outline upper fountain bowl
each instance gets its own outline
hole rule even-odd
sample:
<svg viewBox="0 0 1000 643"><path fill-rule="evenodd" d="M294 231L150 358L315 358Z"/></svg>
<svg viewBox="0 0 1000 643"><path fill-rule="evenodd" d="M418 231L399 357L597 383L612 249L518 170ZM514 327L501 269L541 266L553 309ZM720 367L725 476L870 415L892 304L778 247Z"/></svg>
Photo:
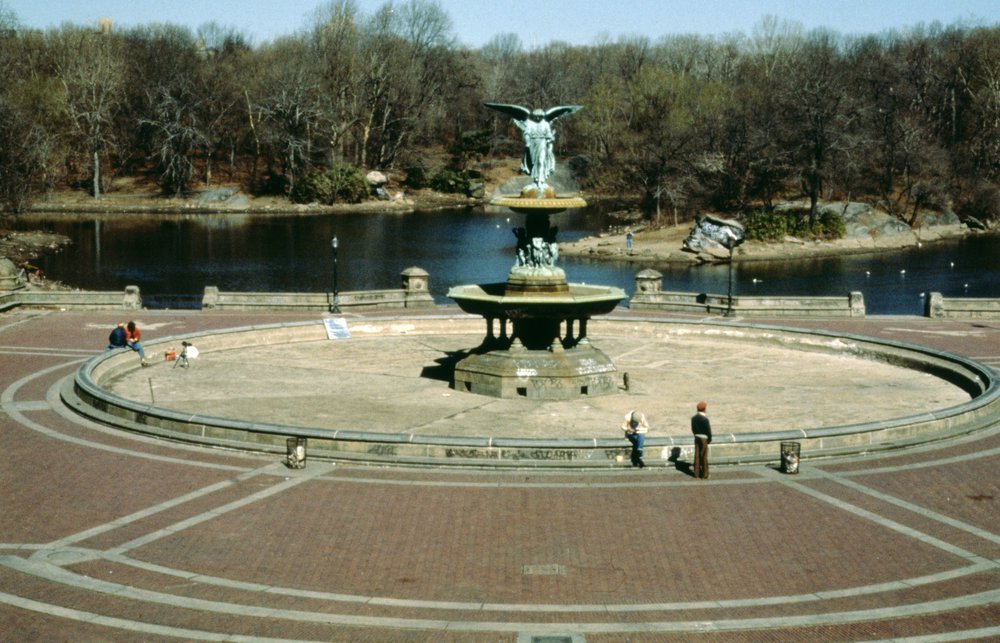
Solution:
<svg viewBox="0 0 1000 643"><path fill-rule="evenodd" d="M581 208L587 205L586 201L578 196L557 196L552 188L548 187L541 191L534 185L530 185L523 188L519 196L500 196L491 200L490 205L506 207L516 212L530 214L534 213L543 214L554 214L569 209Z"/></svg>

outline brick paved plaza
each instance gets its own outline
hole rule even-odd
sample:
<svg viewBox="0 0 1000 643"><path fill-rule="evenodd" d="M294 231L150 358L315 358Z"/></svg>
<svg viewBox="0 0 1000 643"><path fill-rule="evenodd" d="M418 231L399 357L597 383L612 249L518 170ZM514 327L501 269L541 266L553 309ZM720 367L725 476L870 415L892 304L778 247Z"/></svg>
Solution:
<svg viewBox="0 0 1000 643"><path fill-rule="evenodd" d="M102 349L117 314L17 310L0 315L0 449L0 641L316 640L321 641L545 641L775 640L1000 639L1000 424L971 436L868 457L806 461L799 476L781 474L772 466L715 467L709 481L696 481L678 467L551 472L382 467L311 461L304 470L289 470L274 456L213 450L121 432L84 420L61 405L59 389L83 361ZM1000 324L872 316L859 320L781 321L783 325L830 329L930 346L1000 366ZM310 318L305 315L143 311L135 315L147 338ZM279 375L257 362L246 369L261 379ZM626 397L601 403L608 413L630 403ZM354 413L363 414L368 400L356 399ZM885 382L885 396L894 396L893 382Z"/></svg>

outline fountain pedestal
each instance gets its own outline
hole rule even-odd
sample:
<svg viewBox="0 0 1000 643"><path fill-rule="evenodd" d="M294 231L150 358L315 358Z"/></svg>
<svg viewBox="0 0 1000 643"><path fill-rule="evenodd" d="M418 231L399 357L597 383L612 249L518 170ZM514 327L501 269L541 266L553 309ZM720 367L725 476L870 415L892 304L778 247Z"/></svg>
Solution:
<svg viewBox="0 0 1000 643"><path fill-rule="evenodd" d="M591 343L585 334L589 315L610 312L625 293L617 288L592 288L602 293L582 295L575 290L581 286L570 285L570 294L561 296L562 302L539 302L536 297L489 295L480 286L459 286L448 292L464 310L483 315L487 323L487 334L481 346L455 365L454 389L501 398L525 397L531 399L556 400L608 394L617 391L616 369L611 359ZM569 302L575 299L578 304L586 297L591 297L592 305L585 305L586 311Z"/></svg>
<svg viewBox="0 0 1000 643"><path fill-rule="evenodd" d="M591 344L587 336L587 322L592 316L610 313L626 295L621 288L568 283L563 270L553 265L556 256L555 229L549 226L549 215L571 207L580 207L586 203L580 198L538 198L512 197L492 202L526 214L526 227L515 230L519 240L517 265L513 266L505 283L455 286L447 294L466 312L482 316L487 324L486 336L481 345L455 365L454 389L495 397L555 400L610 394L618 390L615 366L610 358Z"/></svg>

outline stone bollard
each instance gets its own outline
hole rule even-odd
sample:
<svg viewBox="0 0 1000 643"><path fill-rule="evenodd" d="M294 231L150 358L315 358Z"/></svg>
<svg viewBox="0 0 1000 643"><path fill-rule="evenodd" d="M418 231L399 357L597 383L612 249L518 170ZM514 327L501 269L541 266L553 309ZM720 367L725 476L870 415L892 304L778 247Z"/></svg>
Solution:
<svg viewBox="0 0 1000 643"><path fill-rule="evenodd" d="M423 269L418 267L410 267L402 271L401 275L402 281L402 288L404 292L405 307L431 307L435 304L429 290L429 273Z"/></svg>
<svg viewBox="0 0 1000 643"><path fill-rule="evenodd" d="M123 310L141 310L142 306L141 296L139 287L135 285L126 286L123 298Z"/></svg>
<svg viewBox="0 0 1000 643"><path fill-rule="evenodd" d="M851 291L849 295L850 317L865 317L866 311L863 294L859 291Z"/></svg>
<svg viewBox="0 0 1000 643"><path fill-rule="evenodd" d="M418 267L409 267L401 272L402 284L402 288L408 292L426 292L429 288L429 273Z"/></svg>
<svg viewBox="0 0 1000 643"><path fill-rule="evenodd" d="M932 318L940 318L945 317L943 295L939 292L931 292L926 301L925 308L925 316Z"/></svg>
<svg viewBox="0 0 1000 643"><path fill-rule="evenodd" d="M218 287L214 286L205 286L202 302L202 309L214 309L219 305L220 295Z"/></svg>
<svg viewBox="0 0 1000 643"><path fill-rule="evenodd" d="M662 286L662 273L652 269L647 268L637 273L635 277L635 291L633 296L630 301L630 305L639 305L635 307L643 307L643 305L654 305L659 302Z"/></svg>
<svg viewBox="0 0 1000 643"><path fill-rule="evenodd" d="M662 284L662 273L652 269L647 268L636 274L635 281L635 291L637 294L650 295L661 292Z"/></svg>

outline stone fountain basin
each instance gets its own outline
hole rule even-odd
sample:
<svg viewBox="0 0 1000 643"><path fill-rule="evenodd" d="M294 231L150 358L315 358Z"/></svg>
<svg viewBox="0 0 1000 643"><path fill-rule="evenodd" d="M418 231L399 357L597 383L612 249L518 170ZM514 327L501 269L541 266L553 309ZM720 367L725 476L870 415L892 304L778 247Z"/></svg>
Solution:
<svg viewBox="0 0 1000 643"><path fill-rule="evenodd" d="M511 318L577 318L608 314L616 308L619 302L627 297L625 291L616 287L568 283L568 292L552 293L508 294L506 290L507 283L453 286L446 296L456 301L462 310L471 314L495 317L501 315Z"/></svg>
<svg viewBox="0 0 1000 643"><path fill-rule="evenodd" d="M489 399L452 390L432 360L461 352L481 335L481 321L463 316L368 316L351 319L351 339L330 340L321 320L210 330L198 334L158 338L145 343L148 356L187 340L198 344L202 356L187 370L161 360L142 370L131 351L104 351L87 361L59 392L66 404L83 415L125 430L220 447L286 453L286 437L309 437L309 457L378 462L505 466L628 467L628 445L617 428L625 409L641 408L654 423L647 461L670 466L673 449L691 450L692 438L687 424L694 402L708 394L716 436L712 445L713 463L776 462L780 441L799 441L805 458L894 450L993 428L1000 409L1000 383L994 370L971 360L913 344L843 332L706 320L679 320L633 315L595 319L591 330L621 369L631 373L632 388L626 393L568 400Z"/></svg>

